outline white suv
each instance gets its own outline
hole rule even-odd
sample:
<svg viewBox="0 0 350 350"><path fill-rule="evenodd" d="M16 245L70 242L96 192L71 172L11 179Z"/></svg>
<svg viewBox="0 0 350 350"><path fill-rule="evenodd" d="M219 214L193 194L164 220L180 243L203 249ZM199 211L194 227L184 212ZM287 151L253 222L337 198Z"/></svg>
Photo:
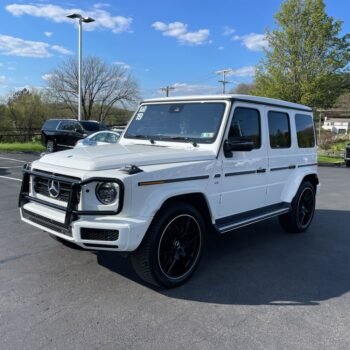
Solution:
<svg viewBox="0 0 350 350"><path fill-rule="evenodd" d="M220 234L276 216L286 231L296 233L305 231L313 219L315 207L315 195L319 186L317 171L317 153L312 110L302 105L267 98L239 95L204 96L167 98L143 101L117 144L87 148L79 148L47 155L25 167L19 203L22 220L47 232L64 243L75 244L85 249L130 252L131 260L136 272L146 281L162 287L174 287L184 282L195 270L201 257L207 232L212 229Z"/></svg>

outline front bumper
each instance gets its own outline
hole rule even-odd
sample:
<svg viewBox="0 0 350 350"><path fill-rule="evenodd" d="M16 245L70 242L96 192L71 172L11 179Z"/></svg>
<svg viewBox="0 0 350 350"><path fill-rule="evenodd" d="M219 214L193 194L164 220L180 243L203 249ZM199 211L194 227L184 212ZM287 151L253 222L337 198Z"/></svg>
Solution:
<svg viewBox="0 0 350 350"><path fill-rule="evenodd" d="M122 210L123 196L123 185L121 181L116 179L98 178L92 178L82 181L73 180L54 175L46 174L47 178L67 183L71 185L71 191L66 208L37 198L30 195L30 175L34 176L38 174L25 166L23 173L23 178L19 201L20 212L22 221L41 229L49 233L76 244L86 249L118 251L132 251L136 249L142 240L151 220L143 217L139 218L135 218L123 217L117 214ZM120 200L120 204L116 211L89 211L77 210L79 197L77 195L82 185L96 181L114 181L119 183L121 189ZM101 235L93 235L87 239L84 234L87 230L92 231L101 232ZM111 240L111 235L107 235L109 240L104 240L102 236L105 231L113 232L115 240Z"/></svg>

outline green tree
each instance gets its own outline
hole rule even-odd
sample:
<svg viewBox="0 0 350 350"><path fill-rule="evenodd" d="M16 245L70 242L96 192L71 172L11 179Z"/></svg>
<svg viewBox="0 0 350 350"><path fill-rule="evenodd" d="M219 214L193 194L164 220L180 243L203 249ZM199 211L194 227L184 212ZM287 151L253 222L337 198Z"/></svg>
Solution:
<svg viewBox="0 0 350 350"><path fill-rule="evenodd" d="M15 131L23 135L28 135L23 138L29 141L31 133L36 129L41 127L45 118L45 107L41 95L38 91L33 90L31 91L26 88L16 92L11 96L9 98L7 103L9 119Z"/></svg>
<svg viewBox="0 0 350 350"><path fill-rule="evenodd" d="M275 15L276 29L266 33L269 47L266 51L266 56L258 68L256 74L256 85L252 93L259 95L283 99L293 102L301 103L315 107L328 108L332 106L338 96L343 92L345 87L344 81L344 70L350 60L350 45L349 41L350 35L340 36L342 22L334 19L326 14L324 0L285 0L279 12Z"/></svg>

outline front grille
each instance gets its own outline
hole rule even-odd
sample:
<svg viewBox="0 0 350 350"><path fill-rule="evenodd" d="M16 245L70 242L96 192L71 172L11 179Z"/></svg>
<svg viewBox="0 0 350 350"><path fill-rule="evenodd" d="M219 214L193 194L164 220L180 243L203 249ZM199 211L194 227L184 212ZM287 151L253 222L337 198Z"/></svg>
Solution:
<svg viewBox="0 0 350 350"><path fill-rule="evenodd" d="M118 239L119 237L119 231L117 230L113 230L89 228L81 228L81 239L86 240L110 241L114 241Z"/></svg>
<svg viewBox="0 0 350 350"><path fill-rule="evenodd" d="M42 176L38 175L33 176L33 183L34 191L38 194L53 198L50 195L48 187L49 187L49 179L45 177L45 174L52 175L54 175L62 177L67 178L67 180L81 180L78 178L72 177L58 174L54 174L49 172L34 170L35 172L44 174ZM59 182L60 187L60 191L58 197L54 198L56 199L63 202L68 202L70 193L71 191L71 186L69 183ZM78 203L80 198L77 198L77 203Z"/></svg>
<svg viewBox="0 0 350 350"><path fill-rule="evenodd" d="M51 219L49 219L38 214L29 211L25 209L22 209L22 214L24 218L33 222L40 225L57 232L71 237L72 236L71 227L62 223L56 221Z"/></svg>

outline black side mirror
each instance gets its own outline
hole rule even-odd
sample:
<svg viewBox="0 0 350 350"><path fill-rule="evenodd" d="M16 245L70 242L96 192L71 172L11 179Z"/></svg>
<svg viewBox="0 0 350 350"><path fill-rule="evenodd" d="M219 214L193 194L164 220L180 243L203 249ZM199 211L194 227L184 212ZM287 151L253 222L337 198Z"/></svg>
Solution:
<svg viewBox="0 0 350 350"><path fill-rule="evenodd" d="M254 143L250 138L244 137L236 137L238 138L229 139L225 140L223 149L226 157L232 157L232 152L237 151L252 151L254 148Z"/></svg>

